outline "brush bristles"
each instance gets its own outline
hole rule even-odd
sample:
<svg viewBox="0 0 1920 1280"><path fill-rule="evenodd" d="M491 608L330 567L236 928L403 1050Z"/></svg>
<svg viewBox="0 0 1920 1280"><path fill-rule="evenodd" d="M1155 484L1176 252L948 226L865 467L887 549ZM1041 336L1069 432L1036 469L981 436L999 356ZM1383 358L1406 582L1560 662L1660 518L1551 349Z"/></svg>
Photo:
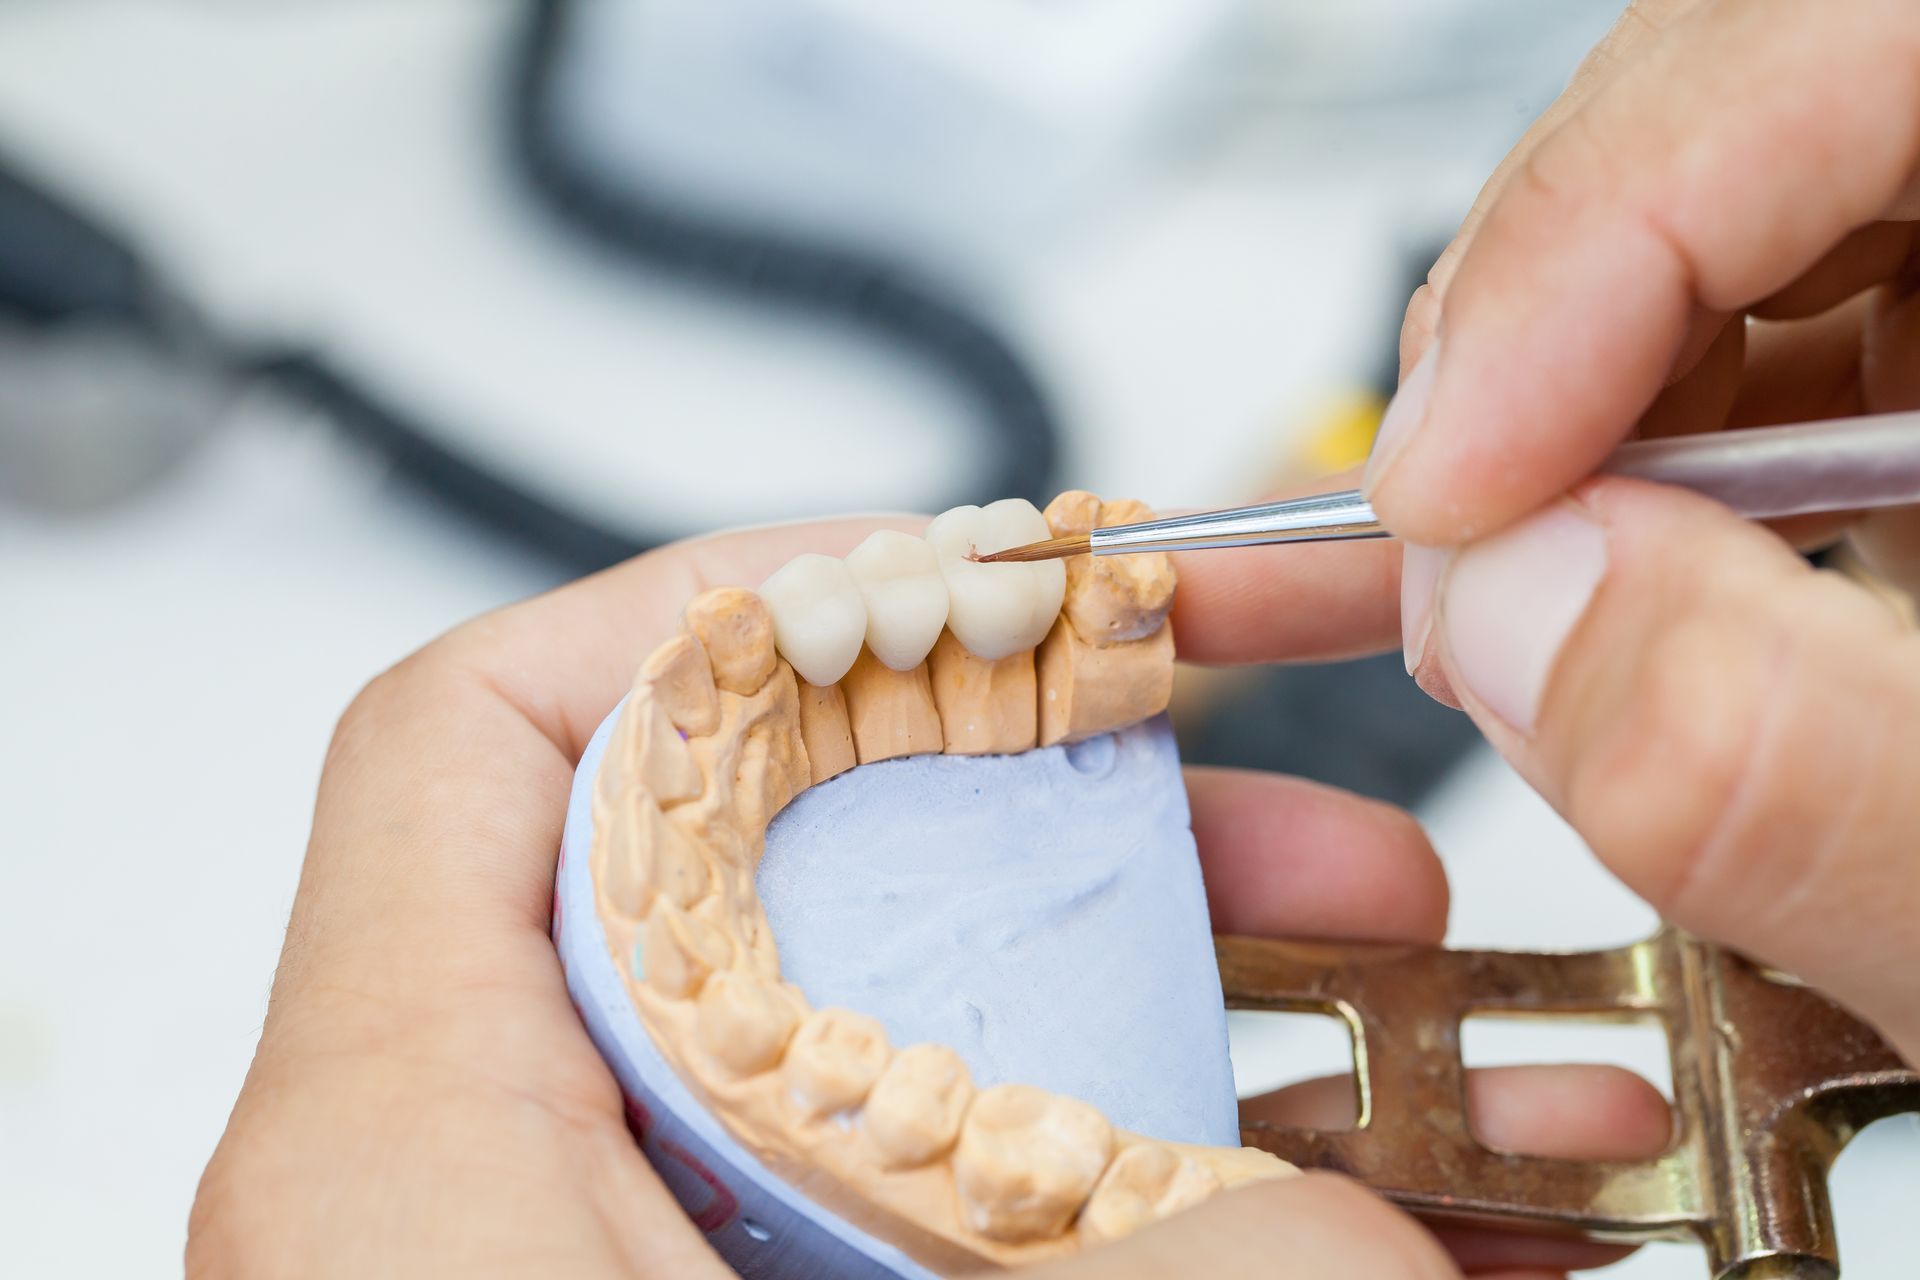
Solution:
<svg viewBox="0 0 1920 1280"><path fill-rule="evenodd" d="M1090 552L1091 540L1087 534L1076 534L985 554L974 554L970 558L980 563L1013 563L1052 560Z"/></svg>

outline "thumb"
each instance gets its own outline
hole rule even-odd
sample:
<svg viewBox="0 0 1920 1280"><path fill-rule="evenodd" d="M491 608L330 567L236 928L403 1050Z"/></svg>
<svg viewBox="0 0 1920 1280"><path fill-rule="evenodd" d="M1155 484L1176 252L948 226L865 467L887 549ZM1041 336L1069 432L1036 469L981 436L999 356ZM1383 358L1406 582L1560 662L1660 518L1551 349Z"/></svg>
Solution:
<svg viewBox="0 0 1920 1280"><path fill-rule="evenodd" d="M1329 1276L1363 1276L1373 1280L1457 1280L1460 1274L1438 1242L1410 1217L1350 1181L1330 1174L1310 1173L1301 1176L1259 1181L1220 1195L1116 1242L1053 1264L1021 1271L1032 1280L1171 1280L1198 1275L1217 1280L1317 1280Z"/></svg>
<svg viewBox="0 0 1920 1280"><path fill-rule="evenodd" d="M1913 853L1920 830L1920 643L1892 609L1858 585L1812 568L1770 533L1693 494L1618 478L1597 480L1493 537L1457 552L1441 570L1421 670L1428 679L1437 660L1455 694L1501 753L1555 805L1618 877L1672 921L1821 986L1878 1026L1910 1060L1920 1052L1920 861Z"/></svg>

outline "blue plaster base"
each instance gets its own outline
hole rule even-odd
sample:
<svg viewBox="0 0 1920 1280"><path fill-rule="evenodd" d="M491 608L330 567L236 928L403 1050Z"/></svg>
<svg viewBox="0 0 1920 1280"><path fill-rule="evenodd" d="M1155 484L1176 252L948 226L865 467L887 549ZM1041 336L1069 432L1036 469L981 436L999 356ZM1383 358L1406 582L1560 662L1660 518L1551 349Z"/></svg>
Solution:
<svg viewBox="0 0 1920 1280"><path fill-rule="evenodd" d="M805 792L773 821L756 883L780 949L782 970L817 1006L842 1005L880 1018L895 1045L934 1040L957 1049L981 1086L1016 1080L1082 1098L1100 1108L1118 1126L1168 1140L1238 1146L1238 1124L1220 987L1179 762L1165 718L1072 746L998 757L920 756L862 766Z"/></svg>

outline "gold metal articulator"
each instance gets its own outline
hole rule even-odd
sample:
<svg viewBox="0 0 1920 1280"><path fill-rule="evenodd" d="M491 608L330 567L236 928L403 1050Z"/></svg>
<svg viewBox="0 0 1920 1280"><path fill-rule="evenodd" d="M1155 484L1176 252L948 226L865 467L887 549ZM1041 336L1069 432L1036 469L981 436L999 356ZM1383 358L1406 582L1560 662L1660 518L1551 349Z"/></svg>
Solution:
<svg viewBox="0 0 1920 1280"><path fill-rule="evenodd" d="M1347 1173L1422 1216L1613 1241L1693 1239L1704 1244L1716 1280L1831 1279L1840 1274L1826 1174L1848 1139L1875 1119L1920 1108L1920 1078L1871 1030L1821 994L1675 929L1665 928L1648 939L1614 950L1567 954L1503 953L1418 947L1308 944L1221 935L1216 944L1228 1008L1322 1012L1344 1019L1353 1034L1360 1121L1351 1131L1329 1132L1246 1121L1242 1140L1297 1164ZM1468 1129L1460 1048L1461 1021L1475 1013L1565 1015L1660 1022L1670 1043L1675 1109L1673 1144L1662 1156L1639 1162L1589 1162L1502 1153L1479 1145Z"/></svg>

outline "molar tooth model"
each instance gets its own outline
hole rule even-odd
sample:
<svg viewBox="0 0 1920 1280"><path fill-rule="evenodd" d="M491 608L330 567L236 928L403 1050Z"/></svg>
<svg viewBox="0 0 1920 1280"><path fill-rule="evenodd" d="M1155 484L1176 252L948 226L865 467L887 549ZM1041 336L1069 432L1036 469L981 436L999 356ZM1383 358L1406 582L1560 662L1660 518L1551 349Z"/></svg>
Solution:
<svg viewBox="0 0 1920 1280"><path fill-rule="evenodd" d="M723 1255L746 1275L923 1276L1021 1264L1116 1238L1242 1181L1292 1172L1272 1156L1239 1147L1222 1003L1177 760L1163 716L1171 691L1173 570L1165 556L982 566L968 554L1149 517L1144 507L1068 492L1042 513L1019 499L945 512L922 538L877 532L844 560L803 554L751 590L709 590L687 605L682 630L645 659L630 695L601 727L578 769L556 896L555 931L575 1002L625 1090L635 1134L673 1191Z"/></svg>

